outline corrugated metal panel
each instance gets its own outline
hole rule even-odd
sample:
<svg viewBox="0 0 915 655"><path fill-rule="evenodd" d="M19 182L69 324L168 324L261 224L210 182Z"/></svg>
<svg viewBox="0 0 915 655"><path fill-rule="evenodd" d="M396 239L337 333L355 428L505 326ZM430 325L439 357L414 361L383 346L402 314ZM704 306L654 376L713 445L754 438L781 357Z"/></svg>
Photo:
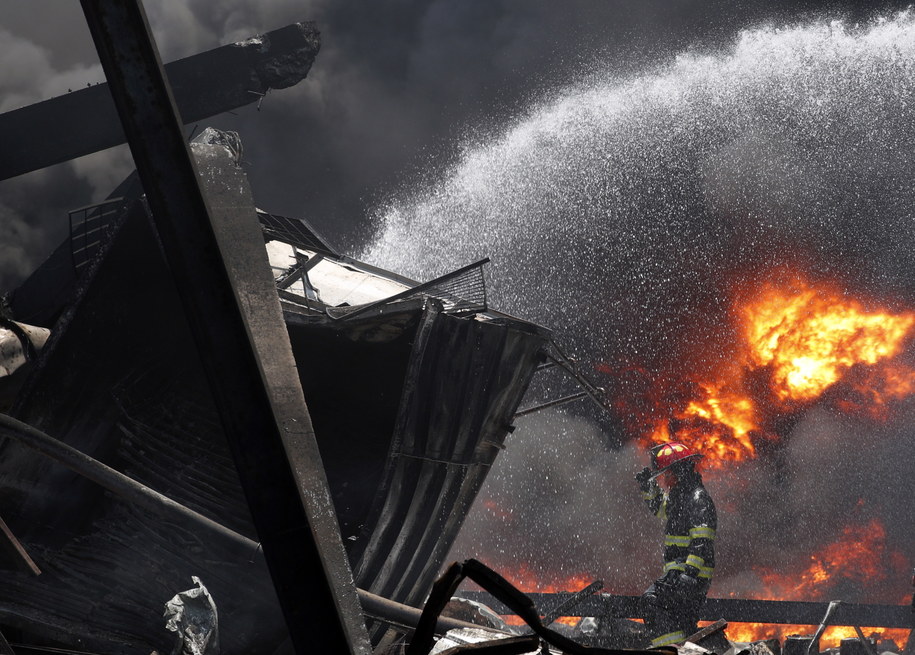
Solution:
<svg viewBox="0 0 915 655"><path fill-rule="evenodd" d="M441 313L429 306L418 331L405 384L388 466L366 532L371 537L354 568L358 585L384 596L408 603L421 603L425 596L509 428L513 414L532 376L545 335L520 322L495 322L461 318Z"/></svg>

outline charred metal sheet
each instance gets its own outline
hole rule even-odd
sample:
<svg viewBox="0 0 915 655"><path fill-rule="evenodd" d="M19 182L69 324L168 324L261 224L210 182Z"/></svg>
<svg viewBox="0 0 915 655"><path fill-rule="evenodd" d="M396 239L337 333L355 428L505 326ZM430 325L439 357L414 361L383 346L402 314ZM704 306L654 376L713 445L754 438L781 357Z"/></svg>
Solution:
<svg viewBox="0 0 915 655"><path fill-rule="evenodd" d="M470 506L508 432L508 425L533 373L539 352L548 335L530 324L513 321L478 320L447 315L433 301L428 304L414 338L386 465L375 491L375 500L350 551L359 587L414 606L423 601L467 512L462 509Z"/></svg>
<svg viewBox="0 0 915 655"><path fill-rule="evenodd" d="M453 511L454 507L469 507L508 432L508 425L533 373L537 355L547 336L529 324L475 320L448 315L430 302L414 338L388 461L357 547L351 550L358 586L408 604L422 603L435 575L445 560L449 539L440 540L441 534L455 535L466 513Z"/></svg>
<svg viewBox="0 0 915 655"><path fill-rule="evenodd" d="M332 247L324 237L319 234L314 227L302 219L287 217L258 210L258 217L261 224L265 240L277 239L284 242L305 250L310 250L335 256L341 257L337 251Z"/></svg>
<svg viewBox="0 0 915 655"><path fill-rule="evenodd" d="M183 123L187 124L259 101L272 89L282 89L296 84L306 77L320 46L319 32L311 21L292 25L167 64L165 68ZM4 145L0 158L0 179L6 179L125 143L125 137L107 84L101 83L23 108L0 114L0 140Z"/></svg>
<svg viewBox="0 0 915 655"><path fill-rule="evenodd" d="M208 201L198 184L197 173L181 131L176 109L140 3L109 0L82 0L82 5L111 89L184 309L231 448L292 640L298 652L370 652L352 579L340 539L316 443L302 393L246 179L223 146L207 145L199 151Z"/></svg>
<svg viewBox="0 0 915 655"><path fill-rule="evenodd" d="M732 622L742 622L807 625L819 625L828 608L828 603L813 602L708 598L700 611L700 620L714 621L723 617ZM830 625L882 627L887 628L913 628L912 610L906 606L841 603L830 617ZM569 616L600 616L607 615L625 618L639 618L641 614L639 608L641 596L600 595L584 599ZM460 596L487 605L498 613L507 613L507 608L490 595L483 592L461 591ZM543 594L533 593L527 595L539 606L546 606L570 595L566 593L554 594Z"/></svg>

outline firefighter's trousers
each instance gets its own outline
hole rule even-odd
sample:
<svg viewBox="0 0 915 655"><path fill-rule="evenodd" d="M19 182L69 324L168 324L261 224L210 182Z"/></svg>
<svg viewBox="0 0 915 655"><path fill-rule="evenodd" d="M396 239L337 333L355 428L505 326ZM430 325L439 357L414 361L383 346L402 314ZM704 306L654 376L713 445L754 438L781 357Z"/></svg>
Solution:
<svg viewBox="0 0 915 655"><path fill-rule="evenodd" d="M705 599L705 591L700 591L690 594L679 593L673 586L658 581L650 586L642 596L641 607L650 640L649 647L653 648L682 642L696 631L700 607Z"/></svg>

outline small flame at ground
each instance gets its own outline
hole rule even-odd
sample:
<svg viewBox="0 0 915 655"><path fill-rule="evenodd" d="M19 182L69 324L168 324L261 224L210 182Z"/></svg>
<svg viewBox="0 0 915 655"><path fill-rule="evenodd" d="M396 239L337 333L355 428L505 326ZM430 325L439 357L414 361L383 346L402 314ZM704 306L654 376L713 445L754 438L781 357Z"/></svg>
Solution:
<svg viewBox="0 0 915 655"><path fill-rule="evenodd" d="M771 639L784 640L785 637L796 635L811 636L815 633L817 626L804 625L777 625L733 622L726 627L726 633L729 640L739 642L750 642ZM833 648L838 647L843 639L858 637L854 627L848 626L831 626L826 628L819 641L820 649ZM906 644L910 631L906 629L892 629L861 627L862 631L865 636L878 642L882 640L892 640L900 649Z"/></svg>
<svg viewBox="0 0 915 655"><path fill-rule="evenodd" d="M906 560L902 553L888 548L885 528L876 518L865 523L857 521L846 526L837 539L811 554L806 568L798 571L782 572L757 569L765 590L755 597L763 599L825 601L838 589L849 585L869 591L881 588L887 579L905 580L908 569ZM816 626L779 625L743 623L728 625L727 634L732 641L752 641L795 634L812 635ZM843 626L831 626L825 631L820 641L820 649L838 646L841 639L858 637L853 627ZM910 630L900 629L866 628L864 632L866 636L876 635L876 639L889 639L899 644L904 644ZM898 599L883 597L871 601L894 603Z"/></svg>
<svg viewBox="0 0 915 655"><path fill-rule="evenodd" d="M761 591L751 597L762 600L771 599L823 602L850 585L864 590L872 596L871 602L909 603L910 591L901 600L885 596L873 597L873 589L884 587L887 580L907 580L908 564L904 554L888 547L886 530L879 520L860 521L853 517L853 522L849 523L834 540L813 552L804 567L789 571L778 571L755 568L761 582ZM551 575L547 581L543 573L523 565L511 572L503 573L504 577L524 592L554 593L562 591L578 591L592 582L594 577L586 574L569 575L563 578ZM815 632L817 626L750 623L730 623L725 632L730 641L749 642L797 635L810 636ZM838 647L842 639L858 637L853 626L829 626L820 639L820 649ZM861 628L865 635L877 641L891 640L899 646L906 644L910 629ZM566 616L559 621L573 626L580 619ZM524 623L517 617L504 617L510 625L519 625ZM864 503L859 503L856 512L864 511Z"/></svg>

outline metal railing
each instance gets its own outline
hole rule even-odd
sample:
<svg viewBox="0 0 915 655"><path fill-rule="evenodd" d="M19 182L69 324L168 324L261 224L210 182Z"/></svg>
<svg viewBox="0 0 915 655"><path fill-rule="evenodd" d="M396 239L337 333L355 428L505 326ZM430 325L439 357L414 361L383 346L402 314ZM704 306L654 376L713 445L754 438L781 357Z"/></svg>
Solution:
<svg viewBox="0 0 915 655"><path fill-rule="evenodd" d="M483 274L483 266L490 261L488 257L446 274L437 278L378 301L352 308L327 308L328 315L336 319L350 319L396 301L405 300L413 297L426 296L438 299L446 304L445 313L461 315L483 312L487 310L487 299L485 281Z"/></svg>

